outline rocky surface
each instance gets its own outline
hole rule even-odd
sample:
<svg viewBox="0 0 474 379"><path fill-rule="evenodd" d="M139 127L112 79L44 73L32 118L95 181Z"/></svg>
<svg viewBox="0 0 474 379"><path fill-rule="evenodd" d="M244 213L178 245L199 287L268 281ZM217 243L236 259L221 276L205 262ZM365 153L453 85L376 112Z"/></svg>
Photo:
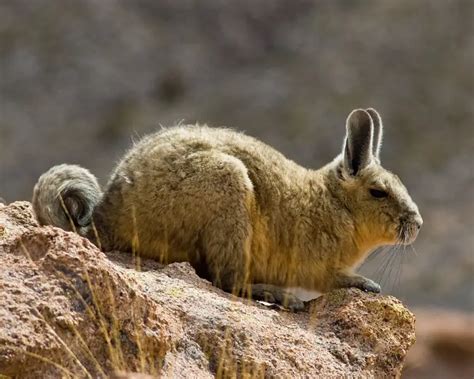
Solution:
<svg viewBox="0 0 474 379"><path fill-rule="evenodd" d="M403 372L403 379L442 379L446 378L469 379L474 378L474 314L435 308L427 308L425 309L415 309L417 324L417 341L413 349L409 352Z"/></svg>
<svg viewBox="0 0 474 379"><path fill-rule="evenodd" d="M240 376L245 377L390 377L399 376L407 351L414 342L414 317L396 298L364 293L356 289L335 291L308 303L304 312L295 314L231 296L219 290L197 276L187 263L172 264L165 267L151 261L139 261L131 255L117 252L104 254L84 238L52 227L39 227L33 217L29 203L18 202L7 206L0 205L0 366L0 374L25 378L73 376L84 377L126 377L123 372L145 373L154 376L195 378Z"/></svg>

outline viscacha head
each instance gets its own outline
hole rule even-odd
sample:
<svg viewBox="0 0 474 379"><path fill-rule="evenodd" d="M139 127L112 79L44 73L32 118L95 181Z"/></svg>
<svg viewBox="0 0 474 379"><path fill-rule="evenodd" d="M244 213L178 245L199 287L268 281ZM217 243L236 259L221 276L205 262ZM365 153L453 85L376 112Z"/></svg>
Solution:
<svg viewBox="0 0 474 379"><path fill-rule="evenodd" d="M390 244L410 244L415 240L422 225L423 221L418 209L399 177L381 166L380 155L383 133L383 126L381 118L377 111L370 109L357 109L351 112L346 121L346 134L342 153L335 161L337 195L342 201L354 220L357 242L369 248Z"/></svg>

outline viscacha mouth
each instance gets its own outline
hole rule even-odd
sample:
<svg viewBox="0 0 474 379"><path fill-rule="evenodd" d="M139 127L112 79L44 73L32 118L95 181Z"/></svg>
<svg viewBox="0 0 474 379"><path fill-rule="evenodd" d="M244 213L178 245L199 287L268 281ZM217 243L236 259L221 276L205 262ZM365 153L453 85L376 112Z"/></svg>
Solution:
<svg viewBox="0 0 474 379"><path fill-rule="evenodd" d="M416 239L418 235L420 228L415 222L409 222L405 221L400 224L398 232L398 236L397 243L404 245L409 245L413 243Z"/></svg>

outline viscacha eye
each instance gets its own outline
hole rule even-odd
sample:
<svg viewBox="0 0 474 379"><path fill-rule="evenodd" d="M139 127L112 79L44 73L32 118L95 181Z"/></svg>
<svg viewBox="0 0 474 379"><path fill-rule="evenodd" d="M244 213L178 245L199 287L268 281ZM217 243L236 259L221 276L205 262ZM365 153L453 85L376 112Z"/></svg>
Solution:
<svg viewBox="0 0 474 379"><path fill-rule="evenodd" d="M372 196L376 198L384 198L388 196L388 193L385 191L377 189L370 189L369 191Z"/></svg>

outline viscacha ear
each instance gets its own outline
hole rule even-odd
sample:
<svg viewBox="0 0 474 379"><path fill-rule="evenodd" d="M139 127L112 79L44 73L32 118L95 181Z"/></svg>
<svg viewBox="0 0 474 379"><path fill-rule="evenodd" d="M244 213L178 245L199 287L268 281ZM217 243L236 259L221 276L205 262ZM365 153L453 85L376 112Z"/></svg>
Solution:
<svg viewBox="0 0 474 379"><path fill-rule="evenodd" d="M366 109L366 111L371 116L373 123L373 139L372 143L373 147L373 154L380 164L380 152L382 144L383 134L383 125L381 117L379 113L373 108Z"/></svg>
<svg viewBox="0 0 474 379"><path fill-rule="evenodd" d="M373 158L372 151L373 129L373 124L371 116L367 112L362 109L356 109L351 112L346 121L346 135L343 150L343 154L344 166L350 175L355 175L361 170L369 165Z"/></svg>

